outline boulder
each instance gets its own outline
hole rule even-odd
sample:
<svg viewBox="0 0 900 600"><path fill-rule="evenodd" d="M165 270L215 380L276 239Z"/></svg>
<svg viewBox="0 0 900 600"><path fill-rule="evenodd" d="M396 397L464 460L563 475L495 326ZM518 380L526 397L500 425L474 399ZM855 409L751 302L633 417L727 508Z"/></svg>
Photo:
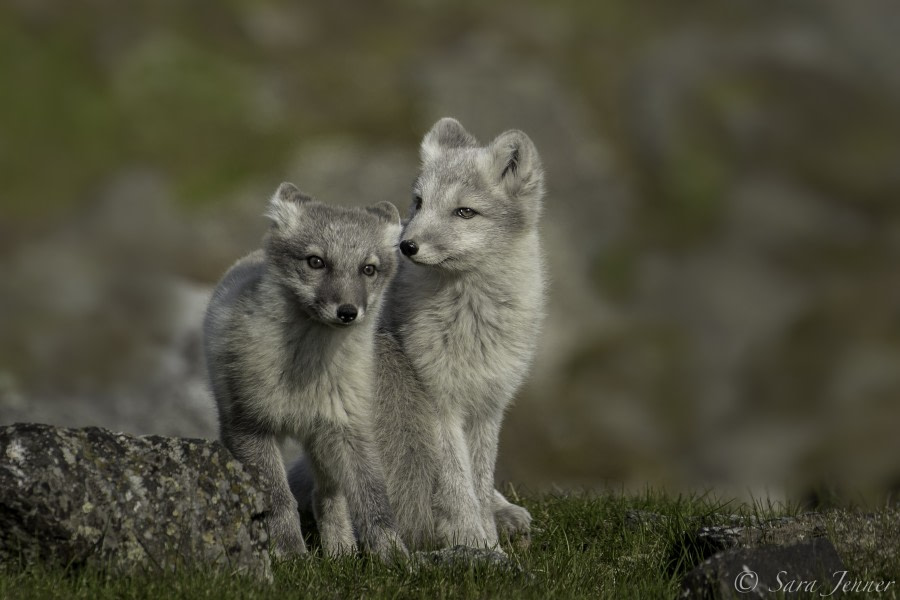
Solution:
<svg viewBox="0 0 900 600"><path fill-rule="evenodd" d="M798 594L803 597L828 593L833 590L847 570L830 540L823 537L783 546L767 545L750 548L737 548L718 553L704 561L685 576L682 583L682 598L692 598L773 597L780 593L785 595Z"/></svg>
<svg viewBox="0 0 900 600"><path fill-rule="evenodd" d="M27 566L35 561L72 568L90 566L119 573L134 571L172 571L191 567L215 568L272 579L264 520L268 499L259 489L256 475L243 467L218 441L153 436L137 437L93 427L76 430L38 424L18 424L0 427L0 564Z"/></svg>
<svg viewBox="0 0 900 600"><path fill-rule="evenodd" d="M713 514L681 521L664 515L643 511L630 511L624 516L628 528L664 531L680 528L684 532L673 539L668 571L682 580L681 596L685 598L774 597L780 594L801 597L837 596L841 593L866 591L881 593L897 583L876 576L895 572L900 549L900 509L891 505L873 514L845 508L768 518L751 515L733 515ZM873 575L872 579L859 579L865 572Z"/></svg>

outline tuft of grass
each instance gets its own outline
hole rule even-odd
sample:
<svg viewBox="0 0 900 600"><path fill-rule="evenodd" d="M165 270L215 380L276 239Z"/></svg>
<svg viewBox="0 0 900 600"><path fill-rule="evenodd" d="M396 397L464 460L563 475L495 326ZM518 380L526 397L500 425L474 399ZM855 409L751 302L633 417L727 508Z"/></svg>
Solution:
<svg viewBox="0 0 900 600"><path fill-rule="evenodd" d="M527 495L519 499L533 514L535 530L529 544L512 542L504 546L515 568L486 565L413 565L407 562L385 563L366 557L324 558L316 551L306 557L277 561L273 566L274 581L269 584L245 577L195 570L160 575L140 574L118 577L91 570L68 571L35 565L24 571L0 573L0 598L70 598L74 599L135 598L344 598L673 598L678 596L680 576L698 559L683 542L699 525L713 524L732 514L766 519L791 514L791 508L762 503L747 505L719 501L710 495L668 496L651 490L635 496L618 493L557 493L546 495Z"/></svg>

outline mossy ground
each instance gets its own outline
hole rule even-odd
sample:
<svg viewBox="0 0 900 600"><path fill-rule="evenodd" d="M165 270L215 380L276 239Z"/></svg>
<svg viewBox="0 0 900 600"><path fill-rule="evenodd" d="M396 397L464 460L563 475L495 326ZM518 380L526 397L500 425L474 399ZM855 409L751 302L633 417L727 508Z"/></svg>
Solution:
<svg viewBox="0 0 900 600"><path fill-rule="evenodd" d="M97 572L68 572L38 567L0 576L0 597L7 598L287 598L673 598L678 595L680 576L697 559L692 548L683 546L683 539L700 524L713 524L727 514L754 514L763 518L793 513L793 509L719 502L708 496L675 497L650 492L638 495L606 494L552 494L519 498L534 516L535 532L527 548L512 544L505 546L513 563L522 568L504 569L488 566L418 566L387 564L363 558L325 559L317 555L275 563L271 585L236 576L188 571L166 575L137 575L114 579ZM900 564L883 563L863 567L856 577L900 579ZM666 518L634 519L635 511L646 511ZM850 569L855 557L843 556Z"/></svg>

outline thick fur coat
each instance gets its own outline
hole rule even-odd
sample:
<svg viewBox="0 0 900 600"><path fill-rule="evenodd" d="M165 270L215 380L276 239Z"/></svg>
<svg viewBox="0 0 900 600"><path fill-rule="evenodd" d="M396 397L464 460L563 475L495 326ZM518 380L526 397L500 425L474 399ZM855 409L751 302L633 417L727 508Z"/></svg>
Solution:
<svg viewBox="0 0 900 600"><path fill-rule="evenodd" d="M499 532L528 532L531 518L525 509L511 504L494 489L494 472L500 428L505 411L526 376L535 351L544 311L545 279L539 229L543 191L543 172L538 153L530 139L521 131L507 131L483 147L454 119L441 119L424 138L421 148L422 169L414 185L413 201L399 247L407 259L402 262L389 294L376 344L375 434L401 536L408 545L415 548L460 543L477 546L495 546ZM303 483L303 464L292 469L292 487L300 498L309 486Z"/></svg>
<svg viewBox="0 0 900 600"><path fill-rule="evenodd" d="M221 440L238 459L259 468L271 490L272 510L267 522L276 547L285 554L306 552L295 499L290 491L278 444L285 435L295 437L303 444L315 482L315 505L323 547L333 555L355 550L354 531L366 549L385 555L403 547L395 531L395 519L387 498L382 469L371 432L374 371L374 337L383 295L397 268L396 243L400 228L399 213L389 202L364 209L339 208L315 202L292 185L283 183L271 200L267 215L273 223L261 249L240 260L228 271L215 290L204 323L206 359L213 391L218 408Z"/></svg>

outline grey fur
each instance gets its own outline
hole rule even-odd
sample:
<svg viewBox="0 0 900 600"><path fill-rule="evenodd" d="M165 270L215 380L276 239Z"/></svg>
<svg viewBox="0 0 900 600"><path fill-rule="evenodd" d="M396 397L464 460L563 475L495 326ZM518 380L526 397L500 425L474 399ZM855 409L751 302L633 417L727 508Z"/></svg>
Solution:
<svg viewBox="0 0 900 600"><path fill-rule="evenodd" d="M434 533L439 543L495 546L498 536L495 514L500 518L504 531L527 531L531 519L526 510L508 503L493 487L499 432L504 412L522 382L532 360L543 315L545 289L543 259L538 230L543 192L543 172L538 153L528 136L519 131L507 131L483 147L455 120L442 118L425 137L422 146L422 168L414 190L416 198L401 238L417 242L419 250L410 261L403 261L391 289L385 319L424 392L421 402L412 403L427 426L407 432L407 443L425 449L435 460L430 469L433 479L432 505ZM383 453L390 497L395 505L420 501L409 486L399 486L389 474L405 469L396 453ZM379 388L376 406L379 411L404 396L395 389L391 393ZM479 213L467 220L456 215L453 211L464 206ZM426 518L419 527L403 524L400 532L431 527ZM383 428L379 427L379 440L392 438Z"/></svg>
<svg viewBox="0 0 900 600"><path fill-rule="evenodd" d="M374 336L382 296L398 265L394 249L400 229L399 215L393 205L383 203L367 209L340 208L317 203L290 184L282 184L270 202L267 215L273 222L261 249L238 261L225 275L213 293L204 324L205 348L212 387L218 407L221 440L240 461L256 464L268 481L273 508L267 522L278 551L285 554L306 552L296 504L288 484L277 441L286 436L294 436L304 445L315 481L314 510L320 517L323 548L332 555L355 551L354 528L365 547L383 556L405 550L395 530L395 520L387 498L381 465L371 435L371 412ZM336 308L349 304L359 311L351 324L343 324ZM322 258L322 268L314 268L310 255ZM378 269L370 276L362 268L370 263Z"/></svg>
<svg viewBox="0 0 900 600"><path fill-rule="evenodd" d="M460 543L478 546L495 546L499 527L506 534L529 531L531 518L526 509L510 504L493 486L499 430L504 412L522 382L532 360L544 308L544 268L538 229L543 191L543 171L533 142L521 131L506 131L484 148L454 119L441 119L425 137L422 146L422 170L414 185L414 202L402 238L418 243L418 253L401 263L383 315L383 331L376 338L378 360L375 410L376 438L380 448L391 502L398 516L398 527L405 542L413 548ZM292 470L293 489L302 496L302 464ZM455 215L455 208L473 208L478 214L468 220Z"/></svg>

